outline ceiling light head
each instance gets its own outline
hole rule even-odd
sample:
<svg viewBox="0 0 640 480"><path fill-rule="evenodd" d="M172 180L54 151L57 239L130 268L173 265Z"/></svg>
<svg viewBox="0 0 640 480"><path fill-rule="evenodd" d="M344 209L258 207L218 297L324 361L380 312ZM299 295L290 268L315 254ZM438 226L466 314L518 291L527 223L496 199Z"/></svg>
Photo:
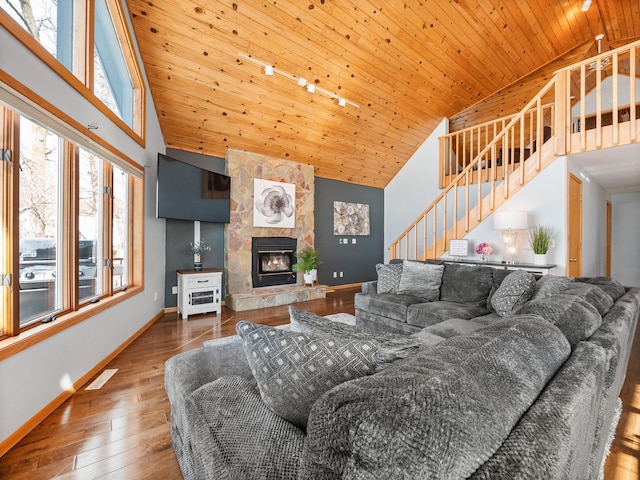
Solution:
<svg viewBox="0 0 640 480"><path fill-rule="evenodd" d="M345 107L346 105L346 100L343 98L339 98L338 101L338 105L342 107Z"/></svg>
<svg viewBox="0 0 640 480"><path fill-rule="evenodd" d="M315 91L315 85L313 84L307 84L306 87L308 93L314 93Z"/></svg>
<svg viewBox="0 0 640 480"><path fill-rule="evenodd" d="M305 78L301 77L299 79L298 77L297 83L299 86L304 87L307 85L307 80Z"/></svg>
<svg viewBox="0 0 640 480"><path fill-rule="evenodd" d="M264 71L265 75L269 76L273 76L274 74L274 67L271 65L265 65L264 67Z"/></svg>
<svg viewBox="0 0 640 480"><path fill-rule="evenodd" d="M595 39L596 41L600 41L605 38L604 37L605 35L601 33L601 34L596 35Z"/></svg>
<svg viewBox="0 0 640 480"><path fill-rule="evenodd" d="M585 12L590 8L592 1L593 0L584 0L584 1L581 8L582 11Z"/></svg>

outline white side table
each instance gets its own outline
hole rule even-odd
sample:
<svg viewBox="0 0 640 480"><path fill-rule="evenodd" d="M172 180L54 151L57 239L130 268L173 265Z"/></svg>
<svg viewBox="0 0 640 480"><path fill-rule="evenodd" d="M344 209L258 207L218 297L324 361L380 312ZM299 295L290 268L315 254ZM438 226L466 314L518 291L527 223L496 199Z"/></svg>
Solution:
<svg viewBox="0 0 640 480"><path fill-rule="evenodd" d="M178 314L182 316L182 319L187 319L189 315L214 312L220 315L221 307L222 270L216 269L204 269L200 271L188 270L177 270L177 277L178 288L177 309Z"/></svg>

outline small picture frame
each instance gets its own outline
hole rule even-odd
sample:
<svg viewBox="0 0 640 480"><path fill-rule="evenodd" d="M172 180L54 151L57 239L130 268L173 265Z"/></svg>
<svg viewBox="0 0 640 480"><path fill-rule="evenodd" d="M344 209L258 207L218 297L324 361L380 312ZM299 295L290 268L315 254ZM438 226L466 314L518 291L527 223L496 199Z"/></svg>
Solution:
<svg viewBox="0 0 640 480"><path fill-rule="evenodd" d="M449 255L456 257L464 257L468 256L468 240L463 239L461 240L450 240Z"/></svg>

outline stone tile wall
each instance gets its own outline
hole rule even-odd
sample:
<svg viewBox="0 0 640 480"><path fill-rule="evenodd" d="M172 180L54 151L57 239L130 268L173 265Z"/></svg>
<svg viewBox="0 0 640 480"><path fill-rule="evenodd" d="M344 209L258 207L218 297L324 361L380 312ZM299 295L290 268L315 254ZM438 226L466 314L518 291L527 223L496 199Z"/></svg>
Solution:
<svg viewBox="0 0 640 480"><path fill-rule="evenodd" d="M225 248L227 275L227 293L245 292L252 290L251 267L251 237L266 237L279 236L297 238L299 250L309 245L314 246L314 166L300 164L290 161L243 151L228 149L226 157L227 173L231 178L231 217L225 231ZM254 178L296 184L295 215L295 228L266 228L253 226L254 198ZM301 277L298 284L302 284Z"/></svg>

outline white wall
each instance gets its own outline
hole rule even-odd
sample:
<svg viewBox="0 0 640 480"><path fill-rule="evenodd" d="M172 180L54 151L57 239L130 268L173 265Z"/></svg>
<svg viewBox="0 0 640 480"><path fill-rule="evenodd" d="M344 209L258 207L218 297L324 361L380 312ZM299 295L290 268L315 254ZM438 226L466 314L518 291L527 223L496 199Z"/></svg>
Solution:
<svg viewBox="0 0 640 480"><path fill-rule="evenodd" d="M384 195L384 229L385 261L389 261L389 254L388 247L422 212L440 193L439 184L439 142L438 137L444 135L448 132L448 119L444 118L438 126L385 188Z"/></svg>
<svg viewBox="0 0 640 480"><path fill-rule="evenodd" d="M635 193L615 194L611 196L612 208L612 276L625 285L640 287L640 191Z"/></svg>
<svg viewBox="0 0 640 480"><path fill-rule="evenodd" d="M569 171L582 180L582 276L599 276L605 274L606 222L606 203L608 196L602 186L590 178L586 172L574 161L569 157Z"/></svg>
<svg viewBox="0 0 640 480"><path fill-rule="evenodd" d="M61 385L73 383L116 349L155 315L161 311L164 304L164 260L165 243L164 220L155 219L156 153L166 151L150 92L147 87L146 148L141 147L71 88L44 64L35 57L0 26L0 68L83 124L98 123L100 128L95 132L122 152L145 167L145 288L143 292L87 320L0 362L0 443L6 439L64 391Z"/></svg>
<svg viewBox="0 0 640 480"><path fill-rule="evenodd" d="M612 109L613 89L613 76L608 76L602 81L601 88L601 99L602 103L601 108L602 111L609 111ZM629 105L630 80L630 76L618 75L618 94L617 105L622 106ZM597 107L596 103L597 97L595 89L585 96L585 113L590 114L596 112ZM580 117L581 103L579 102L572 107L572 118ZM640 102L640 80L636 80L636 86L635 103Z"/></svg>

